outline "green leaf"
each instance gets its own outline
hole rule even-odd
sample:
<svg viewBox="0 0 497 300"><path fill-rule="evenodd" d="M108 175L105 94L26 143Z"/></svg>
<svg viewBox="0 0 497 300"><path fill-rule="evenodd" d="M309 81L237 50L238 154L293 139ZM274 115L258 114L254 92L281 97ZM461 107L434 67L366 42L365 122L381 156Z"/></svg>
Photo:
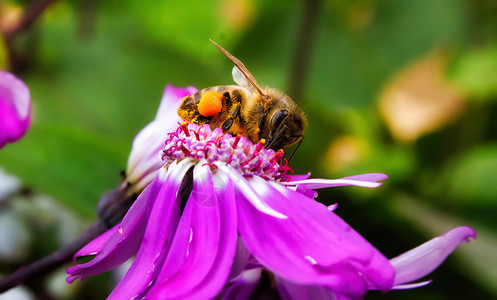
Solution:
<svg viewBox="0 0 497 300"><path fill-rule="evenodd" d="M68 207L86 217L94 216L96 205L101 195L107 190L117 186L120 180L119 171L124 167L128 148L121 149L109 138L77 129L58 126L36 126L30 130L25 138L17 143L6 146L0 153L0 165L8 171L16 174L22 181L26 185L54 197Z"/></svg>
<svg viewBox="0 0 497 300"><path fill-rule="evenodd" d="M457 159L445 172L442 177L447 181L447 185L450 198L464 202L473 205L489 205L494 206L497 198L497 186L495 183L495 170L497 170L497 144L483 145L466 153Z"/></svg>
<svg viewBox="0 0 497 300"><path fill-rule="evenodd" d="M470 100L474 99L483 101L486 100L495 100L497 95L497 47L493 45L494 46L470 50L464 53L457 58L452 64L448 71L448 76L452 83L466 95Z"/></svg>

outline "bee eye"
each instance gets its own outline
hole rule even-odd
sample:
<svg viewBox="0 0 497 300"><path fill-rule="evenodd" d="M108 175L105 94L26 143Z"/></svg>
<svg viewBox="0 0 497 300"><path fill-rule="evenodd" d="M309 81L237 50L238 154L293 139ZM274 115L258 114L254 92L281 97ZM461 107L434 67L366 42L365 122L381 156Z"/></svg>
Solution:
<svg viewBox="0 0 497 300"><path fill-rule="evenodd" d="M288 111L286 110L278 110L277 112L273 114L271 121L272 130L278 128L288 115Z"/></svg>

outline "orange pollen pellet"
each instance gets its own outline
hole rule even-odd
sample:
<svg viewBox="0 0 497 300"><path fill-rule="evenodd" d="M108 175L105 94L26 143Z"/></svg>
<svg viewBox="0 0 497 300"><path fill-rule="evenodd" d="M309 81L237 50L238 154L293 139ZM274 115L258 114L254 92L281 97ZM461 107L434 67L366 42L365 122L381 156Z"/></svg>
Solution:
<svg viewBox="0 0 497 300"><path fill-rule="evenodd" d="M208 91L203 93L200 99L198 106L198 111L202 116L207 117L213 116L220 112L222 108L222 104L223 94L215 91Z"/></svg>

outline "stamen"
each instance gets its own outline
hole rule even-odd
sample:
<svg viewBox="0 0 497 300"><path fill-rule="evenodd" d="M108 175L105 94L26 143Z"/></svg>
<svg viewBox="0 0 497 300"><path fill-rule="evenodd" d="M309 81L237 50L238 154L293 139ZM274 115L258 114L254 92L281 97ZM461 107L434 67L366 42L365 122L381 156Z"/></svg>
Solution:
<svg viewBox="0 0 497 300"><path fill-rule="evenodd" d="M190 137L190 135L189 131L187 127L188 122L184 121L183 121L180 126L185 134L187 136L185 137Z"/></svg>
<svg viewBox="0 0 497 300"><path fill-rule="evenodd" d="M257 143L256 150L254 150L258 153L263 148L266 143L265 139L261 139L258 144Z"/></svg>
<svg viewBox="0 0 497 300"><path fill-rule="evenodd" d="M232 157L233 159L234 152L232 152L229 157L226 163L228 166L232 161Z"/></svg>
<svg viewBox="0 0 497 300"><path fill-rule="evenodd" d="M233 148L236 148L241 137L240 133L239 135L238 133L237 136L236 136L234 141L232 145Z"/></svg>
<svg viewBox="0 0 497 300"><path fill-rule="evenodd" d="M287 181L290 179L286 172L293 172L288 166L286 160L282 165L283 150L276 151L264 148L266 141L262 140L255 145L242 135L238 135L234 137L230 134L223 134L222 130L218 128L214 130L210 129L209 125L199 126L183 122L178 124L179 126L175 132L168 134L168 138L165 143L165 147L162 153L162 160L167 164L175 161L184 159L188 157L199 161L203 159L207 160L206 166L211 167L212 172L218 171L215 163L220 162L225 163L233 168L243 176L247 178L258 176L266 180L281 181Z"/></svg>
<svg viewBox="0 0 497 300"><path fill-rule="evenodd" d="M183 144L181 145L180 145L179 149L182 151L185 156L189 157L193 157L193 156L188 150L188 148L187 150Z"/></svg>

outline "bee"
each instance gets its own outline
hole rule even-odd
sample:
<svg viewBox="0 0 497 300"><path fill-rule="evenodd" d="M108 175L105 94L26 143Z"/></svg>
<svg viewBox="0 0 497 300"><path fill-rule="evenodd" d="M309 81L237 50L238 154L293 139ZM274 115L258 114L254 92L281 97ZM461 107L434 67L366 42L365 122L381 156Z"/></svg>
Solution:
<svg viewBox="0 0 497 300"><path fill-rule="evenodd" d="M178 115L185 120L198 125L209 124L211 129L220 128L226 133L234 135L240 134L255 143L265 140L265 148L276 150L282 149L302 139L307 122L306 118L301 108L295 103L291 97L276 89L267 87L260 87L255 79L242 62L212 40L211 41L234 65L232 72L233 79L238 85L216 86L203 89L192 95L184 98L178 110Z"/></svg>

